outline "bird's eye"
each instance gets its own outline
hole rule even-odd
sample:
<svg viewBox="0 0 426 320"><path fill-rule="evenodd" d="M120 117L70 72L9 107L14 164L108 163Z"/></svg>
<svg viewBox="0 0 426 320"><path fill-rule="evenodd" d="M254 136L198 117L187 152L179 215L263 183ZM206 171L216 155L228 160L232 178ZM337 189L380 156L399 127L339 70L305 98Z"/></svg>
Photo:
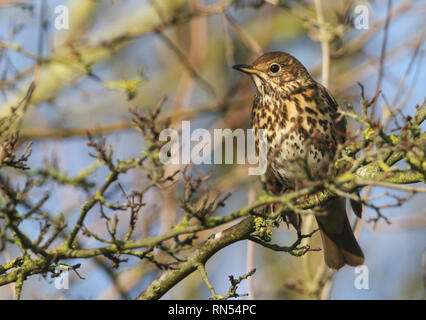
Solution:
<svg viewBox="0 0 426 320"><path fill-rule="evenodd" d="M278 64L272 64L270 68L270 71L273 73L275 73L279 71L280 67Z"/></svg>

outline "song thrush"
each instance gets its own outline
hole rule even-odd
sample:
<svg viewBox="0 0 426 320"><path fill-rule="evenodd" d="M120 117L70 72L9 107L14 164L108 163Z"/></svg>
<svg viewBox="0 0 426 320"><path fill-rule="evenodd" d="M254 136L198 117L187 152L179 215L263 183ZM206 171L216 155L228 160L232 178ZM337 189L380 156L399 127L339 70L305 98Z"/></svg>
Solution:
<svg viewBox="0 0 426 320"><path fill-rule="evenodd" d="M304 66L295 57L283 52L270 52L261 56L250 65L240 64L232 67L250 75L256 86L257 90L254 100L251 121L251 125L257 137L256 148L259 144L258 137L259 129L265 130L267 134L268 158L268 179L273 179L280 184L280 188L275 187L272 191L279 193L281 188L292 189L308 180L317 180L325 177L335 157L337 146L345 141L346 123L345 119L339 115L337 102L328 92L326 88L314 80ZM334 198L321 206L327 214L315 216L320 229L323 245L325 262L330 268L338 269L347 264L354 266L364 264L364 255L355 238L347 216L344 198Z"/></svg>

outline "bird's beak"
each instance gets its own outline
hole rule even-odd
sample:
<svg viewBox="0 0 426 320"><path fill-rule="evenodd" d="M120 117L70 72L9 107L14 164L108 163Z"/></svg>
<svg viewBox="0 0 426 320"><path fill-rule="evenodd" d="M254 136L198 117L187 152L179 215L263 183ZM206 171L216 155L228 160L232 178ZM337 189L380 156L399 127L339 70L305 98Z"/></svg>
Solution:
<svg viewBox="0 0 426 320"><path fill-rule="evenodd" d="M238 64L231 67L234 69L248 74L252 74L259 73L259 71L252 66L250 65L242 64Z"/></svg>

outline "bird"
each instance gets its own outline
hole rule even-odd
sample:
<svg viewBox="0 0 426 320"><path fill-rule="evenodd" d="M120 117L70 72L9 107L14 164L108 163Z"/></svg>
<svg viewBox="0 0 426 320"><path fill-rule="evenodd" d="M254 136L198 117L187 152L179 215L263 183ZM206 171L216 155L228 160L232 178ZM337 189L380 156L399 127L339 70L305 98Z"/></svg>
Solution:
<svg viewBox="0 0 426 320"><path fill-rule="evenodd" d="M265 175L271 192L278 193L288 190L295 190L306 181L313 181L326 178L330 168L335 160L337 148L346 141L346 119L340 114L338 104L325 87L314 79L300 61L290 54L278 51L264 53L251 64L236 64L233 68L250 76L256 87L251 116L251 126L255 134L255 150L259 151L259 130L266 132L267 152L267 170ZM345 265L355 266L364 265L364 254L355 237L348 219L346 209L346 198L336 196L319 206L327 214L315 216L321 235L325 262L328 267L338 270ZM300 224L292 217L293 225Z"/></svg>

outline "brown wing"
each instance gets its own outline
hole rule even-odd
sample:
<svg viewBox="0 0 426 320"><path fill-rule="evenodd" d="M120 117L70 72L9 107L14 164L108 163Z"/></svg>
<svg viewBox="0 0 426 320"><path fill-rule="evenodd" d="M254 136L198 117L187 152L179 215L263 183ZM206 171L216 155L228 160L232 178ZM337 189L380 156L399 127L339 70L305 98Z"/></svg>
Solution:
<svg viewBox="0 0 426 320"><path fill-rule="evenodd" d="M318 83L318 87L319 86L333 111L332 116L339 139L338 138L338 143L344 143L346 139L346 128L347 124L346 119L339 114L339 107L337 102L334 98L322 84ZM353 210L355 214L359 219L362 215L362 204L351 199L350 203ZM356 192L359 198L359 191Z"/></svg>
<svg viewBox="0 0 426 320"><path fill-rule="evenodd" d="M344 142L346 138L346 125L347 125L345 117L342 117L340 113L339 112L339 107L337 102L334 98L329 92L322 84L318 83L318 87L319 87L327 101L332 112L331 113L332 118L334 122L338 137L338 143L344 143Z"/></svg>

